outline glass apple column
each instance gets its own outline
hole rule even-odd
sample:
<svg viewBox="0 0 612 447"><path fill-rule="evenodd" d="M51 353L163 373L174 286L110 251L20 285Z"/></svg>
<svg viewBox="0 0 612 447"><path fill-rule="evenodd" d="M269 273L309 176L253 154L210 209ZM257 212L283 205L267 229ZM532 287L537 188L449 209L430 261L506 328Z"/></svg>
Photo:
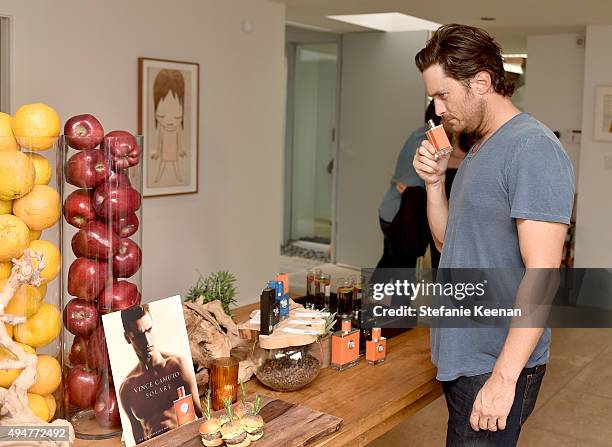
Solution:
<svg viewBox="0 0 612 447"><path fill-rule="evenodd" d="M100 439L121 435L118 405L118 391L113 380L101 315L129 308L141 304L141 233L142 169L141 158L143 138L122 130L115 130L105 134L101 123L92 115L79 115L66 122L63 139L63 200L64 290L63 316L64 330L64 398L69 420L73 423L77 438Z"/></svg>

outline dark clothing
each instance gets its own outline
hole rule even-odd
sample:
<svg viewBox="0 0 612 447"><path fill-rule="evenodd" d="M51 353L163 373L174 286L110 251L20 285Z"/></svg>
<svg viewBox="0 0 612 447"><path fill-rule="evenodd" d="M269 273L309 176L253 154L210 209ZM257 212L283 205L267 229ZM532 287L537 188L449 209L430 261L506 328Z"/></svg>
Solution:
<svg viewBox="0 0 612 447"><path fill-rule="evenodd" d="M426 194L424 189L420 187L407 187L402 195L400 208L391 223L380 219L380 223L384 236L384 250L383 255L376 268L414 268L416 264L416 259L424 254L431 236L427 219L426 206Z"/></svg>
<svg viewBox="0 0 612 447"><path fill-rule="evenodd" d="M517 382L514 402L508 416L506 429L494 432L486 430L476 431L472 429L469 421L472 410L473 404L479 391L491 375L491 373L469 377L463 376L451 381L442 382L449 413L446 447L512 447L516 446L522 426L533 410L546 368L545 364L534 367L524 369Z"/></svg>

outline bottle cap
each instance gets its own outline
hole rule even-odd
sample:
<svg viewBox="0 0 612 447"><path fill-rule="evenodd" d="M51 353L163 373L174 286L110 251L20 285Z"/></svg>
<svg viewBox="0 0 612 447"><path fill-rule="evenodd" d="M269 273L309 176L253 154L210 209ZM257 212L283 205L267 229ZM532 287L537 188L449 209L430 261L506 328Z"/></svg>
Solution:
<svg viewBox="0 0 612 447"><path fill-rule="evenodd" d="M178 397L181 398L185 397L185 388L186 387L182 386L178 388L177 387Z"/></svg>
<svg viewBox="0 0 612 447"><path fill-rule="evenodd" d="M381 328L372 328L372 340L375 341L376 341L381 338Z"/></svg>
<svg viewBox="0 0 612 447"><path fill-rule="evenodd" d="M346 319L341 321L341 331L344 332L349 332L351 329L351 321L350 319Z"/></svg>
<svg viewBox="0 0 612 447"><path fill-rule="evenodd" d="M427 120L429 121L427 122L431 130L432 129L436 127L436 125L433 120L434 119L429 119L431 120Z"/></svg>

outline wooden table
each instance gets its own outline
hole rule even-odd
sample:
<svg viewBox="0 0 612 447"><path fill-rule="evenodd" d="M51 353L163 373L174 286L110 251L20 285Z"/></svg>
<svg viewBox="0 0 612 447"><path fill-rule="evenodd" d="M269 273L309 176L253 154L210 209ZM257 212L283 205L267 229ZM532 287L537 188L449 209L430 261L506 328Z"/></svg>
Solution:
<svg viewBox="0 0 612 447"><path fill-rule="evenodd" d="M308 407L343 418L343 425L339 431L315 444L315 447L364 446L385 433L442 395L441 387L435 378L436 370L430 361L429 333L427 329L418 328L402 334L388 341L387 361L383 365L368 366L363 358L358 366L342 372L338 372L328 368L321 371L317 379L304 389L289 393L275 392L265 387L254 378L247 383L247 391L249 395L256 392ZM77 440L76 447L116 447L121 445L119 438L110 440L96 441ZM236 321L245 321L251 311L257 308L258 304L240 307L233 312Z"/></svg>

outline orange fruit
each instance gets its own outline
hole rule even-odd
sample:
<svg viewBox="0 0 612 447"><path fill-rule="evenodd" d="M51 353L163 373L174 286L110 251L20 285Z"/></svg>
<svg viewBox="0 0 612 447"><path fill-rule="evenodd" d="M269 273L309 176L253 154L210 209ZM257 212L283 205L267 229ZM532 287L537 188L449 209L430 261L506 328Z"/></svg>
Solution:
<svg viewBox="0 0 612 447"><path fill-rule="evenodd" d="M32 393L27 393L28 401L28 406L33 413L38 417L44 421L49 421L50 419L49 413L50 413L49 407L47 403L46 398L40 395Z"/></svg>
<svg viewBox="0 0 612 447"><path fill-rule="evenodd" d="M6 388L10 387L20 374L22 369L2 369L0 372L0 386ZM5 348L0 348L0 360L9 359L14 359L18 358ZM17 343L26 353L31 354L35 354L35 350L31 347L20 343Z"/></svg>
<svg viewBox="0 0 612 447"><path fill-rule="evenodd" d="M46 185L35 185L31 192L13 202L13 214L18 217L32 230L43 230L51 227L58 221L61 213L61 200L58 191Z"/></svg>
<svg viewBox="0 0 612 447"><path fill-rule="evenodd" d="M41 103L22 105L16 112L11 122L13 132L18 143L23 147L36 151L50 149L55 143L60 133L60 118L56 111L48 105Z"/></svg>
<svg viewBox="0 0 612 447"><path fill-rule="evenodd" d="M51 394L58 388L61 382L61 367L58 361L53 357L46 355L39 355L37 364L36 377L34 382L27 392L43 395Z"/></svg>
<svg viewBox="0 0 612 447"><path fill-rule="evenodd" d="M13 201L11 200L0 200L0 214L11 214L12 212L12 205Z"/></svg>
<svg viewBox="0 0 612 447"><path fill-rule="evenodd" d="M11 200L19 198L29 193L32 189L34 185L35 175L35 169L30 157L19 151L0 151L0 200Z"/></svg>
<svg viewBox="0 0 612 447"><path fill-rule="evenodd" d="M29 229L29 237L30 241L38 240L40 237L42 233L42 230L33 230Z"/></svg>
<svg viewBox="0 0 612 447"><path fill-rule="evenodd" d="M25 155L29 156L34 166L35 172L35 185L48 185L52 177L52 168L50 162L43 156L39 154L28 152L26 152Z"/></svg>
<svg viewBox="0 0 612 447"><path fill-rule="evenodd" d="M43 255L45 266L41 272L42 283L46 284L54 279L58 276L61 266L61 256L59 248L54 243L44 240L35 240L29 243L30 254L37 253ZM33 267L37 267L39 262L33 259Z"/></svg>
<svg viewBox="0 0 612 447"><path fill-rule="evenodd" d="M40 307L37 313L27 319L25 323L19 324L14 327L14 338L15 340L33 347L38 348L48 345L59 336L61 328L61 315L57 307L47 303L43 303Z"/></svg>
<svg viewBox="0 0 612 447"><path fill-rule="evenodd" d="M46 294L47 286L44 284L38 287L27 284L21 284L6 306L5 311L8 314L29 317L35 314L39 309L43 301ZM1 291L8 279L0 280L0 289Z"/></svg>
<svg viewBox="0 0 612 447"><path fill-rule="evenodd" d="M19 147L13 133L11 126L11 116L5 113L0 112L0 151L9 150L18 150Z"/></svg>
<svg viewBox="0 0 612 447"><path fill-rule="evenodd" d="M22 256L23 252L30 242L29 237L29 231L27 225L17 217L9 214L0 215L0 262L9 262L14 258L18 258Z"/></svg>
<svg viewBox="0 0 612 447"><path fill-rule="evenodd" d="M46 401L49 408L49 418L47 421L51 420L55 414L57 408L57 404L55 399L53 395L49 393L49 395L44 396Z"/></svg>
<svg viewBox="0 0 612 447"><path fill-rule="evenodd" d="M12 262L0 262L0 280L3 279L9 278L12 270L13 265Z"/></svg>

